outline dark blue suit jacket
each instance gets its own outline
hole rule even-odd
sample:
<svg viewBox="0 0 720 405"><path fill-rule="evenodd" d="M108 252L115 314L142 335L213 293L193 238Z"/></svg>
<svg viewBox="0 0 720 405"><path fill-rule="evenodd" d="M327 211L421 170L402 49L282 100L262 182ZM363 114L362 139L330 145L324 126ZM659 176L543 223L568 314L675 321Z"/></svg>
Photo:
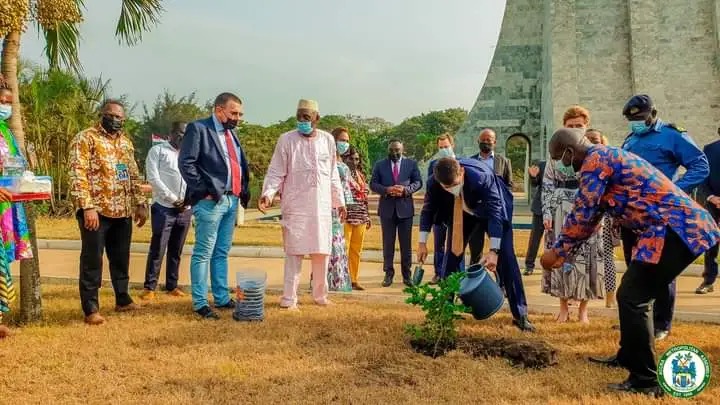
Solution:
<svg viewBox="0 0 720 405"><path fill-rule="evenodd" d="M466 205L477 217L488 220L488 233L490 237L502 238L505 226L509 225L512 217L512 195L501 178L482 163L474 159L458 159L465 172L463 190L463 197ZM434 222L440 222L451 226L454 203L454 196L446 190L431 176L427 183L423 206L420 217L420 231L429 232Z"/></svg>
<svg viewBox="0 0 720 405"><path fill-rule="evenodd" d="M700 198L703 203L706 203L706 198L711 195L720 196L720 141L716 141L706 145L703 149L709 163L710 170L709 175L701 185L699 189Z"/></svg>
<svg viewBox="0 0 720 405"><path fill-rule="evenodd" d="M224 133L218 137L213 118L211 117L192 122L187 125L179 156L179 169L187 185L187 190L185 199L187 204L194 205L199 201L205 199L209 194L215 201L219 201L222 196L226 191L226 185L229 174L224 158L220 142L224 137ZM239 197L242 205L246 208L250 197L249 192L249 177L250 173L248 163L235 131L231 131L239 158L242 172L242 191Z"/></svg>
<svg viewBox="0 0 720 405"><path fill-rule="evenodd" d="M378 210L378 215L382 218L392 218L394 213L401 219L414 217L414 206L412 194L418 191L422 186L422 180L417 163L413 160L403 157L401 160L399 174L397 183L393 181L391 161L387 158L377 162L374 166L371 178L370 187L372 191L380 195ZM405 186L405 194L401 197L392 197L387 194L387 188L396 184Z"/></svg>

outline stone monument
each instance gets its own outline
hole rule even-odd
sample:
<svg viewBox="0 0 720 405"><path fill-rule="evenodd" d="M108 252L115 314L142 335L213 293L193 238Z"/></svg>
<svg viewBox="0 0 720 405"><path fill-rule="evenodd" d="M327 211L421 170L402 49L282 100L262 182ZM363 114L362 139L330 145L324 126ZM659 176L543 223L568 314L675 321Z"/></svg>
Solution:
<svg viewBox="0 0 720 405"><path fill-rule="evenodd" d="M719 138L716 131L720 123L720 0L507 0L499 38L490 69L478 98L457 136L457 151L465 157L477 152L476 138L481 128L492 127L498 134L497 151L503 153L507 140L515 134L523 133L529 141L530 160L545 159L547 138L561 125L562 115L566 108L574 104L583 105L591 111L591 125L606 134L613 145L619 146L627 134L627 124L621 113L624 102L635 93L647 93L652 97L662 119L686 128L700 146Z"/></svg>

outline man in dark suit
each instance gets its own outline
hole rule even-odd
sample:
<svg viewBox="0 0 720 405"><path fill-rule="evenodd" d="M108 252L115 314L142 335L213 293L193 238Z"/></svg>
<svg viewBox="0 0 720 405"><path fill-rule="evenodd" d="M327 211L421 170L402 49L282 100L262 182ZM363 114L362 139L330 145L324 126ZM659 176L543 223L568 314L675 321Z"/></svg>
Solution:
<svg viewBox="0 0 720 405"><path fill-rule="evenodd" d="M528 319L527 304L519 267L515 256L511 222L513 206L512 194L500 178L481 162L473 159L462 159L442 158L435 164L433 177L429 177L420 219L420 242L418 246L418 261L423 263L427 256L426 241L434 218L440 218L448 227L448 241L443 266L443 278L453 272L462 270L460 263L471 235L476 232L489 233L491 248L481 261L487 269L496 273L499 280L503 282L513 318L513 323L522 331L534 331L534 327Z"/></svg>
<svg viewBox="0 0 720 405"><path fill-rule="evenodd" d="M441 276L442 266L444 255L447 230L446 225L440 222L435 222L432 229L433 233L434 247L433 262L435 274L430 284L436 284L439 280ZM427 178L429 179L433 174L433 168L438 159L446 157L456 157L453 149L454 145L454 138L448 133L444 133L436 138L436 143L438 148L437 159L430 161L428 168Z"/></svg>
<svg viewBox="0 0 720 405"><path fill-rule="evenodd" d="M179 169L187 185L185 201L192 208L195 219L195 243L190 264L193 310L204 319L220 319L210 307L207 299L208 287L207 282L209 269L215 308L234 308L235 302L230 298L227 278L228 266L228 254L231 247L238 203L246 208L249 197L249 169L245 155L235 132L235 128L243 115L243 105L238 97L230 93L223 93L215 98L213 116L187 124L179 158Z"/></svg>
<svg viewBox="0 0 720 405"><path fill-rule="evenodd" d="M496 134L494 130L487 128L481 131L478 137L479 153L470 157L484 163L490 170L492 170L501 177L508 189L512 190L513 185L512 178L512 169L510 160L503 156L495 154L496 140ZM472 235L470 239L470 263L476 263L482 255L485 238L485 233L478 233Z"/></svg>
<svg viewBox="0 0 720 405"><path fill-rule="evenodd" d="M540 244L541 239L544 233L543 217L541 196L542 188L542 183L546 162L541 160L537 165L531 166L528 170L530 180L530 184L533 190L533 194L531 203L532 221L530 237L525 263L526 267L523 275L531 275L535 267L535 262Z"/></svg>
<svg viewBox="0 0 720 405"><path fill-rule="evenodd" d="M399 240L401 257L401 270L404 284L411 287L411 246L414 206L412 195L422 187L422 181L417 163L413 160L403 157L403 143L398 140L391 140L388 149L388 158L377 162L374 167L370 184L371 190L380 195L378 213L381 223L383 246L383 266L385 277L382 286L387 287L392 284L394 276L394 266L393 268L396 236Z"/></svg>
<svg viewBox="0 0 720 405"><path fill-rule="evenodd" d="M703 149L709 163L710 171L709 175L699 187L699 193L700 200L716 222L720 221L720 140L707 144ZM700 286L696 289L696 294L706 294L714 291L714 283L718 275L718 269L717 258L719 249L716 245L704 253L704 264L703 281ZM718 128L718 135L720 135L720 128Z"/></svg>

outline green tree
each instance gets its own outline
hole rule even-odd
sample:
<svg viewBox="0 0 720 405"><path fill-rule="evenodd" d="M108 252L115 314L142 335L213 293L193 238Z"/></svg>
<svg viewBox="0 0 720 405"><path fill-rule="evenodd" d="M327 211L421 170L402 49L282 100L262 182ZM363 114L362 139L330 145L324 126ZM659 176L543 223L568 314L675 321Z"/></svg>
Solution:
<svg viewBox="0 0 720 405"><path fill-rule="evenodd" d="M162 94L158 96L151 108L146 105L143 106L143 114L140 127L133 139L136 159L140 167L144 170L144 162L148 151L152 145L151 138L152 134L159 134L163 135L168 134L172 123L176 121L181 121L190 122L209 115L209 111L196 100L195 92L186 96L178 97L165 90Z"/></svg>

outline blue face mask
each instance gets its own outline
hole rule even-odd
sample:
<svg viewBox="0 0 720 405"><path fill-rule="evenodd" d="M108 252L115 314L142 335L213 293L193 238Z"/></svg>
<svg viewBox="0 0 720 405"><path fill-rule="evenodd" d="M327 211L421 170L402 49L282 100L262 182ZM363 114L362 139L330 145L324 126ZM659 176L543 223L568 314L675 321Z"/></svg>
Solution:
<svg viewBox="0 0 720 405"><path fill-rule="evenodd" d="M645 121L630 121L629 124L629 128L632 133L637 134L641 134L647 131L648 127Z"/></svg>
<svg viewBox="0 0 720 405"><path fill-rule="evenodd" d="M4 121L8 119L12 114L12 105L0 104L0 120Z"/></svg>
<svg viewBox="0 0 720 405"><path fill-rule="evenodd" d="M312 123L309 121L298 121L297 125L297 129L299 133L305 136L309 136L312 134L313 130Z"/></svg>
<svg viewBox="0 0 720 405"><path fill-rule="evenodd" d="M346 153L350 146L348 142L343 141L339 141L337 142L336 143L336 147L339 154L342 155Z"/></svg>
<svg viewBox="0 0 720 405"><path fill-rule="evenodd" d="M454 153L452 148L451 147L448 147L444 148L440 148L437 154L438 158L454 157Z"/></svg>

